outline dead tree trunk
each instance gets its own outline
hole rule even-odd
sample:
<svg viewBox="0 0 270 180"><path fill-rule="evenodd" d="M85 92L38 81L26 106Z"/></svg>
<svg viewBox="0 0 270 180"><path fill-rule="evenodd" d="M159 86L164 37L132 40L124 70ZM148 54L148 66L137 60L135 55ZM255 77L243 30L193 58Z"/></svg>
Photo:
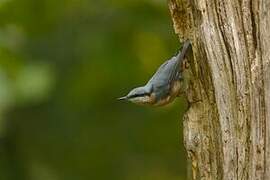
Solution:
<svg viewBox="0 0 270 180"><path fill-rule="evenodd" d="M190 106L184 118L184 135L185 145L190 161L191 179L232 180L270 180L270 0L168 0L175 30L181 39L191 39L193 48L193 59L190 59L190 65L193 76L187 94Z"/></svg>

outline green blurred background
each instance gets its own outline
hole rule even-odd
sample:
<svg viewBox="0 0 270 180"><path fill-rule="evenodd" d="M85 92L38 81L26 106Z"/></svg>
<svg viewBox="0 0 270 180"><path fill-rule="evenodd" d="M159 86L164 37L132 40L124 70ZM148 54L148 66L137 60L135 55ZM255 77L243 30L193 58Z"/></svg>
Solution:
<svg viewBox="0 0 270 180"><path fill-rule="evenodd" d="M184 98L177 99L173 104L160 108L154 108L137 106L130 103L115 101L118 97L124 95L133 87L141 85L147 81L159 65L176 53L180 46L177 37L174 33L166 0L113 0L109 1L101 0L94 1L84 0L0 0L0 134L0 180L184 180L186 176L186 161L182 138L182 124L181 117L186 108Z"/></svg>

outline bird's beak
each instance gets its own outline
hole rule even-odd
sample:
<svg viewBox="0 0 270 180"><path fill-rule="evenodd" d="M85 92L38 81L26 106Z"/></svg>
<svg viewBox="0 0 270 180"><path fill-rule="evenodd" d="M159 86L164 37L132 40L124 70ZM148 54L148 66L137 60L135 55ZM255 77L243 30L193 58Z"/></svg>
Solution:
<svg viewBox="0 0 270 180"><path fill-rule="evenodd" d="M128 99L127 96L123 96L125 97L121 97L116 100L127 100Z"/></svg>

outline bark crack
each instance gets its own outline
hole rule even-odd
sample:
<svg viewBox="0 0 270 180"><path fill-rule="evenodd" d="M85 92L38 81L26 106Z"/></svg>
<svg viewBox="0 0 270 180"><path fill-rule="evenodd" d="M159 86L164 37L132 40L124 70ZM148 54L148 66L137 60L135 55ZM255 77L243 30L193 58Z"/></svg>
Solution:
<svg viewBox="0 0 270 180"><path fill-rule="evenodd" d="M255 14L253 8L253 0L250 0L250 13L251 15L250 19L251 17L252 30L253 40L254 38L253 43L254 41L254 47L256 50L257 46L257 31L256 27Z"/></svg>

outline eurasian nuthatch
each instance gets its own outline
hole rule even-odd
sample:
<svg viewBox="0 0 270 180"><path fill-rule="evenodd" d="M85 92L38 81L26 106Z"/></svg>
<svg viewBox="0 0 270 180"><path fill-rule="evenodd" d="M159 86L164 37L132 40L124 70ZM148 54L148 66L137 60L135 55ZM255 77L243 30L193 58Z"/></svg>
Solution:
<svg viewBox="0 0 270 180"><path fill-rule="evenodd" d="M148 105L159 106L165 105L173 101L179 94L181 90L182 72L184 71L185 65L184 61L186 53L191 46L190 40L186 40L183 46L182 50L178 53L176 57L173 57L161 65L157 71L145 86L135 88L129 92L126 96L119 98L119 100L127 100L132 102L136 104L144 105Z"/></svg>

